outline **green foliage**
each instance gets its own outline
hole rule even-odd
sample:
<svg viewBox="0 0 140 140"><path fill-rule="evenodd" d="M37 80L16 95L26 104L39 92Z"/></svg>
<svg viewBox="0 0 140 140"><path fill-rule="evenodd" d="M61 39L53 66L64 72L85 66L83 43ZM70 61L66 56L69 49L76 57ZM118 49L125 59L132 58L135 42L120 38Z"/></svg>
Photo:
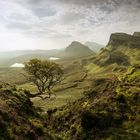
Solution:
<svg viewBox="0 0 140 140"><path fill-rule="evenodd" d="M38 109L34 107L27 94L27 91L17 89L16 87L5 83L1 84L0 85L0 140L39 140L37 139L46 140L61 140L55 136L53 136L45 129L46 121L42 115L40 115L40 113Z"/></svg>
<svg viewBox="0 0 140 140"><path fill-rule="evenodd" d="M31 102L29 98L25 93L24 90L19 90L14 86L12 86L8 84L1 84L0 87L0 107L1 105L0 112L0 139L8 140L10 139L14 139L16 140L20 138L20 139L24 139L22 137L22 135L25 136L28 128L32 129L31 126L31 124L29 124L28 119L31 115L33 117L38 116L37 112L36 112L34 107L33 107Z"/></svg>
<svg viewBox="0 0 140 140"><path fill-rule="evenodd" d="M32 59L32 60L28 61L30 62L25 63L25 68L24 68L27 72L29 75L29 80L33 82L37 87L39 91L39 94L41 94L45 92L47 89L49 92L49 96L51 92L52 91L50 91L52 87L58 83L59 82L60 82L63 72L62 71L58 64L57 64L54 62L49 61L45 60Z"/></svg>

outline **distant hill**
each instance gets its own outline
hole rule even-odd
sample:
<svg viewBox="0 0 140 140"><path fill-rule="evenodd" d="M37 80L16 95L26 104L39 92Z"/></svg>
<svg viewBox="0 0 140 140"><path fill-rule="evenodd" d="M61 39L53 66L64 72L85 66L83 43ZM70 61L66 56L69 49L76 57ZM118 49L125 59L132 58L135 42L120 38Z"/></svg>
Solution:
<svg viewBox="0 0 140 140"><path fill-rule="evenodd" d="M92 50L85 45L82 44L82 43L75 41L71 43L65 50L65 52L74 54L79 55L84 55L91 54L94 52Z"/></svg>
<svg viewBox="0 0 140 140"><path fill-rule="evenodd" d="M66 47L65 51L67 54L71 54L73 57L73 55L76 56L84 56L89 55L94 53L92 50L85 45L79 42L75 41L74 41L67 47Z"/></svg>
<svg viewBox="0 0 140 140"><path fill-rule="evenodd" d="M6 51L0 52L0 59L8 59L11 58L9 59L22 56L27 55L45 55L50 56L54 55L60 51L61 50L52 49L54 50L20 50L10 51Z"/></svg>
<svg viewBox="0 0 140 140"><path fill-rule="evenodd" d="M85 42L85 45L89 47L89 48L95 52L99 52L100 49L105 47L106 46L93 42Z"/></svg>
<svg viewBox="0 0 140 140"><path fill-rule="evenodd" d="M47 58L52 57L59 53L62 50L21 50L19 51L12 51L4 52L0 52L0 67L5 67L9 66L8 67L13 64L16 63L22 63L29 60L34 58L43 59L49 59Z"/></svg>
<svg viewBox="0 0 140 140"><path fill-rule="evenodd" d="M59 58L64 59L68 58L73 59L80 57L86 56L90 55L95 54L93 51L86 46L80 43L81 42L74 41L67 47L63 50L28 50L14 51L4 52L0 52L0 67L8 67L15 63L24 63L24 62L34 58L43 59L47 59L51 57L55 57Z"/></svg>
<svg viewBox="0 0 140 140"><path fill-rule="evenodd" d="M13 60L13 62L22 63L29 60L34 58L43 59L47 59L51 56L46 54L40 53L42 54L38 53L35 53L37 54L27 54L15 57L16 58L11 59L11 63Z"/></svg>
<svg viewBox="0 0 140 140"><path fill-rule="evenodd" d="M94 52L89 48L85 45L77 41L74 41L62 51L57 54L56 53L56 57L58 57L64 59L68 58L72 59L85 56L94 55L95 55L95 52Z"/></svg>

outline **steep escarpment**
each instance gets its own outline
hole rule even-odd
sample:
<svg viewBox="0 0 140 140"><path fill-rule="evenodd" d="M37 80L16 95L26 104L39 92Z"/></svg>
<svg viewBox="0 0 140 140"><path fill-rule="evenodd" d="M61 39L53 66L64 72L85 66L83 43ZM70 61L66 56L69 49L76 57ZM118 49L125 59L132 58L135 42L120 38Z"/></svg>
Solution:
<svg viewBox="0 0 140 140"><path fill-rule="evenodd" d="M107 47L111 47L114 48L118 46L125 46L133 48L140 48L140 37L139 32L136 32L132 35L131 35L123 33L115 33L110 36L110 39L108 44Z"/></svg>
<svg viewBox="0 0 140 140"><path fill-rule="evenodd" d="M140 37L140 32L134 32L133 36Z"/></svg>
<svg viewBox="0 0 140 140"><path fill-rule="evenodd" d="M127 44L131 37L132 36L125 33L114 33L112 34L111 34L108 45L107 46L111 45L115 47L116 46L125 44L123 45L126 45Z"/></svg>
<svg viewBox="0 0 140 140"><path fill-rule="evenodd" d="M93 63L97 64L99 66L107 66L112 64L116 64L120 66L120 65L127 66L131 65L132 64L138 64L140 61L140 39L139 32L136 32L132 35L131 35L124 33L115 33L111 34L109 41L106 47L100 50L100 51L96 56L91 59Z"/></svg>

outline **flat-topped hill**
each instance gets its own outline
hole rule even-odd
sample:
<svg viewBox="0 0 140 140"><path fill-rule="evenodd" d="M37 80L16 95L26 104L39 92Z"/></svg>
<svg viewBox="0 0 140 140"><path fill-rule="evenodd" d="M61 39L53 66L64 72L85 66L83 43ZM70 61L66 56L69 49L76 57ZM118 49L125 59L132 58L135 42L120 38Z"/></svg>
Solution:
<svg viewBox="0 0 140 140"><path fill-rule="evenodd" d="M107 46L108 46L112 45L110 46L114 47L122 45L134 48L138 48L139 47L140 49L140 33L138 32L136 32L132 35L131 35L124 33L115 33L111 34L109 42Z"/></svg>
<svg viewBox="0 0 140 140"><path fill-rule="evenodd" d="M140 32L134 32L133 36L140 37Z"/></svg>

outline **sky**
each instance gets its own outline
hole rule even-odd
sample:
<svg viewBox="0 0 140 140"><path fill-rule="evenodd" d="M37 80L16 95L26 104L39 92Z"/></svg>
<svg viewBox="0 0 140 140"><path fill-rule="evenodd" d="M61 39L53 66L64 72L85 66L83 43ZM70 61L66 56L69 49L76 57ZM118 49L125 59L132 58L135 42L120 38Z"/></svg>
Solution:
<svg viewBox="0 0 140 140"><path fill-rule="evenodd" d="M123 32L131 34L136 31L140 31L140 0L0 0L0 51L11 50L41 49L58 49L63 48L69 45L73 41L79 41L83 43L87 41L95 42L106 45L109 39L111 33L118 32Z"/></svg>

